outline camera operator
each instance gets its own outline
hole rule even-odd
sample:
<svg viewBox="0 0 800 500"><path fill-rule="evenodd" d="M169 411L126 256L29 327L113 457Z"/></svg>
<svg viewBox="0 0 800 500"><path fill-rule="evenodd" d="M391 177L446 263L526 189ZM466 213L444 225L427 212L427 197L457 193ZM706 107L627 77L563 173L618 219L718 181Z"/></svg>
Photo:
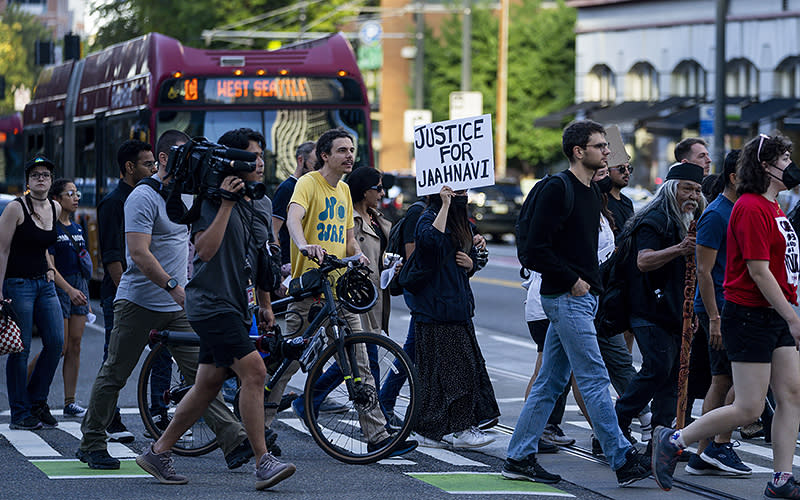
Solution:
<svg viewBox="0 0 800 500"><path fill-rule="evenodd" d="M212 186L202 198L199 219L193 222L192 231L195 245L194 274L186 289L186 311L190 323L201 339L198 371L194 385L179 404L173 419L159 440L137 458L138 465L166 484L183 484L188 480L175 472L169 450L202 414L217 395L232 369L241 380L240 409L243 422L254 453L259 458L256 465L256 490L268 488L289 477L295 472L295 465L281 463L267 450L264 434L264 384L267 369L248 335L251 322L250 309L258 304L258 321L270 328L274 323L269 292L257 285L259 249L264 248L270 237L269 216L260 212L251 196L259 186L252 184L260 180L263 170L262 152L263 136L247 129L239 129L225 134L219 142L238 145L235 139L244 136L248 142L248 150L258 155L252 172L237 171L237 175L226 175L218 188ZM251 133L259 135L254 139L248 137Z"/></svg>

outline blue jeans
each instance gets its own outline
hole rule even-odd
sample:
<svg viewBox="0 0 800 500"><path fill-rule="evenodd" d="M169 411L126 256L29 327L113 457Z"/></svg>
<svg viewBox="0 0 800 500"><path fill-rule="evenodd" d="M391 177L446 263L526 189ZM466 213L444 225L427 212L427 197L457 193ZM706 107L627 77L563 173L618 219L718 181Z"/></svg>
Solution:
<svg viewBox="0 0 800 500"><path fill-rule="evenodd" d="M380 389L379 400L385 414L390 415L394 410L397 398L402 387L406 380L405 372L401 370L391 371L383 385ZM415 360L415 349L414 318L412 314L409 324L409 328L406 340L402 348L414 364Z"/></svg>
<svg viewBox="0 0 800 500"><path fill-rule="evenodd" d="M50 387L61 357L64 338L62 310L56 292L54 283L41 279L8 278L4 282L4 297L11 299L13 308L18 317L24 348L23 352L9 355L6 366L6 372L9 402L12 423L18 423L31 415L31 403L43 403L47 401ZM27 367L32 339L32 331L35 322L43 343L43 348L28 382L27 380Z"/></svg>
<svg viewBox="0 0 800 500"><path fill-rule="evenodd" d="M556 297L542 297L542 306L550 322L546 337L542 364L539 374L523 407L508 447L508 457L517 460L522 460L538 451L538 442L558 397L563 392L572 372L582 394L597 437L614 471L625 464L625 454L631 446L623 435L618 425L613 403L608 389L610 381L600 353L593 321L599 300L593 294L588 294L577 297L566 294Z"/></svg>

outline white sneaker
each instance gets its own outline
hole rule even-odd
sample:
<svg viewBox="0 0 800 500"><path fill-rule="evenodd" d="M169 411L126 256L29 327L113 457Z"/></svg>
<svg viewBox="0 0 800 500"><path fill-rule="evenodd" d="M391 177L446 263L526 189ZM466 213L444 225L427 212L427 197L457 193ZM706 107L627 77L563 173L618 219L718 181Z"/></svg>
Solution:
<svg viewBox="0 0 800 500"><path fill-rule="evenodd" d="M491 437L483 431L473 426L466 430L446 435L443 437L443 441L447 442L454 448L477 448L482 447L494 442L495 438Z"/></svg>
<svg viewBox="0 0 800 500"><path fill-rule="evenodd" d="M437 441L433 439L423 436L417 433L412 433L411 438L419 442L418 447L439 448L445 448L447 445L444 441Z"/></svg>
<svg viewBox="0 0 800 500"><path fill-rule="evenodd" d="M652 434L653 430L652 425L652 412L648 412L644 414L640 414L638 418L640 422L641 442L649 442L652 438Z"/></svg>

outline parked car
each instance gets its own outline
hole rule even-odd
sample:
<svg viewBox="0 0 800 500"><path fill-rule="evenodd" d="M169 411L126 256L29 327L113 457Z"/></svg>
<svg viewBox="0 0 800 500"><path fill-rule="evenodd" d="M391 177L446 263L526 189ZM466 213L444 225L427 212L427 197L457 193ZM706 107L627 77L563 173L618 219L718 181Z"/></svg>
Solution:
<svg viewBox="0 0 800 500"><path fill-rule="evenodd" d="M497 181L495 185L468 189L468 201L473 221L481 234L490 235L493 240L500 241L505 234L512 234L524 199L522 191L517 181Z"/></svg>
<svg viewBox="0 0 800 500"><path fill-rule="evenodd" d="M654 196L655 195L648 190L640 186L627 186L621 190L622 194L630 198L633 204L634 211L637 211L651 201Z"/></svg>

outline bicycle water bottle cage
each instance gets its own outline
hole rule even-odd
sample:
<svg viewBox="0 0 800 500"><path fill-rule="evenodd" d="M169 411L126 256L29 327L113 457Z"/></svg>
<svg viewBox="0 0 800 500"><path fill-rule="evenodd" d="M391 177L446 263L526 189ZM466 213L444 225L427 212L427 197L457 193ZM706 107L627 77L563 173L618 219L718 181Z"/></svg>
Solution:
<svg viewBox="0 0 800 500"><path fill-rule="evenodd" d="M322 281L324 278L319 269L315 268L308 270L299 277L291 280L288 289L288 294L297 299L301 299L322 293L323 289Z"/></svg>
<svg viewBox="0 0 800 500"><path fill-rule="evenodd" d="M302 372L307 372L316 362L319 358L326 345L326 335L325 326L319 328L309 342L307 347L298 360L301 366Z"/></svg>

